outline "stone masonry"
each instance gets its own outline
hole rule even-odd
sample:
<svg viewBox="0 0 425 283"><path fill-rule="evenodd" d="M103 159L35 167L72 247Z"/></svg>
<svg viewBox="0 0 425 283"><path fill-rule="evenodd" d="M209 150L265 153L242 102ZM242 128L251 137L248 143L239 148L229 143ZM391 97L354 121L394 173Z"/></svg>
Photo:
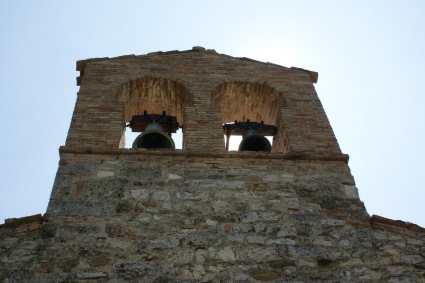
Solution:
<svg viewBox="0 0 425 283"><path fill-rule="evenodd" d="M246 58L235 58L198 47L185 51L158 52L145 55L90 59L77 62L79 92L66 143L60 149L60 162L46 214L10 220L0 226L0 282L421 282L425 282L425 229L414 224L368 215L360 199L348 165L348 155L342 153L313 85L317 80L317 73L297 68L287 68ZM129 149L124 135L125 127L133 115L140 115L145 110L149 113L163 113L175 116L183 127L183 149ZM222 124L247 119L277 126L277 133L273 140L272 153L226 151Z"/></svg>

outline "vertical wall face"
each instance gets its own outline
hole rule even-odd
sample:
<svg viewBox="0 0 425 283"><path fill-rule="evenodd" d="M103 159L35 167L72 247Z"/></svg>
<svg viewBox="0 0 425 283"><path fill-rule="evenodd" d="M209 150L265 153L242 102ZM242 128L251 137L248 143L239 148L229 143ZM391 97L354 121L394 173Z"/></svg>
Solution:
<svg viewBox="0 0 425 283"><path fill-rule="evenodd" d="M241 279L268 281L283 277L278 267L287 260L285 244L298 241L317 242L328 241L321 238L322 232L329 228L325 222L339 214L339 226L363 225L369 218L360 200L347 164L347 156L342 155L313 87L309 72L228 57L207 51L171 54L162 54L116 59L87 61L83 73L80 90L66 146L61 149L61 162L47 212L53 239L64 235L68 244L80 246L79 239L61 232L63 219L73 227L83 219L88 220L85 244L91 243L94 238L105 238L108 244L99 250L94 249L84 261L93 269L97 263L92 263L92 256L101 258L101 264L95 269L106 273L113 271L115 278L140 276L141 269L148 281L166 274L174 274L177 278L208 281L213 278L221 278L225 281L236 279L225 275L232 270ZM140 115L145 111L149 114L165 113L177 117L178 122L183 125L184 145L183 150L170 150L122 149L124 125L130 121L132 115ZM236 120L258 122L276 126L272 153L225 152L223 125ZM306 262L316 269L317 258L307 255L289 261ZM69 260L80 267L81 259L76 260L71 251ZM126 255L122 258L116 258L117 251ZM335 261L335 256L329 256L326 260ZM126 247L117 249L121 241ZM198 275L190 265L201 271ZM343 212L336 204L344 205Z"/></svg>
<svg viewBox="0 0 425 283"><path fill-rule="evenodd" d="M80 79L81 85L66 145L73 148L118 148L123 145L123 125L131 119L131 115L141 115L145 109L150 114L159 114L166 110L168 115L177 116L179 122L183 127L185 144L184 149L207 151L224 151L224 144L222 123L251 120L277 126L276 144L273 148L273 152L316 152L341 153L328 121L315 91L308 71L233 58L210 51L198 51L193 52L146 55L111 59L88 60L79 63L83 75Z"/></svg>
<svg viewBox="0 0 425 283"><path fill-rule="evenodd" d="M419 235L372 229L370 219L359 197L347 163L349 157L341 153L329 123L312 84L311 74L303 70L244 60L197 49L189 52L176 52L78 62L83 76L79 81L81 85L66 145L60 149L61 158L48 209L41 222L0 229L0 280L7 282L328 282L412 282L423 279L425 249ZM150 114L159 114L163 111L176 117L183 127L184 145L182 150L123 149L124 125L134 116L146 111ZM223 123L247 119L277 126L272 153L242 152L226 152L223 137ZM29 233L16 236L23 229Z"/></svg>

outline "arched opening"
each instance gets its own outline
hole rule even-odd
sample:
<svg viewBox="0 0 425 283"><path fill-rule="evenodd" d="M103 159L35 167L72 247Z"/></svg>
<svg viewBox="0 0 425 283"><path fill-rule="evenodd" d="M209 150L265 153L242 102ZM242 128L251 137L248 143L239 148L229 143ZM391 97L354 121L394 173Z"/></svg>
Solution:
<svg viewBox="0 0 425 283"><path fill-rule="evenodd" d="M246 123L250 122L267 125L276 128L279 111L285 104L285 100L283 94L277 91L273 88L264 83L238 82L224 83L215 88L212 93L212 102L220 106L222 118L225 133L224 138L226 146L229 150L237 150L242 140L243 130L229 130L237 124L241 122ZM277 152L286 151L283 145L276 146L273 142L274 136L282 133L274 131L263 131L264 135L272 144L272 151Z"/></svg>
<svg viewBox="0 0 425 283"><path fill-rule="evenodd" d="M192 105L192 100L186 87L180 83L168 79L162 78L145 77L137 80L131 80L121 86L118 96L124 105L124 109L123 122L128 125L134 115L155 114L160 114L164 113L169 116L175 116L181 128L177 132L172 134L176 149L184 148L185 144L184 139L184 110L186 105ZM133 142L141 132L133 132L130 127L126 127L123 131L122 136L121 147L132 147Z"/></svg>

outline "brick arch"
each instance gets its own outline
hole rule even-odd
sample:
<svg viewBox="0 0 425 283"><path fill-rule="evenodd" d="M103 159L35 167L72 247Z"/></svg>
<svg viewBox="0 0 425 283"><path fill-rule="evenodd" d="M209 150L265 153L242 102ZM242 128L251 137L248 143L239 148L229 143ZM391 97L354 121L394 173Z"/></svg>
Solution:
<svg viewBox="0 0 425 283"><path fill-rule="evenodd" d="M265 83L257 82L233 81L222 83L214 88L211 95L211 100L213 104L219 105L221 111L223 123L236 120L243 121L249 119L252 121L263 121L267 124L276 124L276 119L279 109L287 103L282 92L277 91Z"/></svg>
<svg viewBox="0 0 425 283"><path fill-rule="evenodd" d="M123 114L122 118L124 123L130 121L133 115L142 115L146 110L148 114L161 114L164 110L167 115L176 116L178 121L181 126L185 124L185 107L193 104L193 98L187 87L181 83L171 79L157 76L145 76L128 80L120 85L116 96L123 106ZM124 129L121 134L120 148L124 146ZM183 144L185 132L183 128Z"/></svg>
<svg viewBox="0 0 425 283"><path fill-rule="evenodd" d="M145 109L150 114L157 113L159 114L166 110L167 115L176 116L180 124L184 124L184 107L187 105L191 105L193 100L188 90L183 84L169 79L158 77L145 77L137 79L130 80L123 84L121 86L118 92L118 99L124 104L124 120L129 121L132 115L142 115Z"/></svg>
<svg viewBox="0 0 425 283"><path fill-rule="evenodd" d="M213 104L219 105L223 124L237 120L240 121L247 121L248 119L254 122L264 121L265 124L273 125L277 126L278 130L277 134L274 138L272 151L277 152L287 151L288 147L286 142L287 140L287 134L281 120L280 111L285 108L287 103L284 94L265 82L234 81L223 82L214 88L211 94L211 100Z"/></svg>

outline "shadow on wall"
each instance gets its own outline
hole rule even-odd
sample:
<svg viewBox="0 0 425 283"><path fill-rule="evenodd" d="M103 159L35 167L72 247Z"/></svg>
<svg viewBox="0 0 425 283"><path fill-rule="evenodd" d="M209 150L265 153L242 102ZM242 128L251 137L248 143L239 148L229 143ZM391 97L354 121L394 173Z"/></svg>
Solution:
<svg viewBox="0 0 425 283"><path fill-rule="evenodd" d="M193 104L192 96L184 85L169 79L147 77L135 80L131 80L121 86L118 96L124 105L123 123L128 124L134 115L167 113L166 115L175 116L179 125L184 127L171 136L177 149L185 149L185 131L184 126L185 122L185 107ZM251 121L271 125L276 128L280 109L285 106L286 102L282 93L264 83L240 82L230 82L220 84L211 91L211 103L219 106L223 124L233 121L247 122ZM140 132L132 132L131 128L126 127L122 133L121 147L130 148ZM237 150L242 140L241 133L233 134L223 138L223 145L228 146L228 150ZM286 151L286 144L282 142L274 142L273 136L267 137L266 133L258 134L265 136L270 142L272 148L266 151L282 152ZM284 130L277 133L277 141L284 140L279 136L284 134ZM229 137L229 144L226 142ZM264 138L258 137L267 142Z"/></svg>

